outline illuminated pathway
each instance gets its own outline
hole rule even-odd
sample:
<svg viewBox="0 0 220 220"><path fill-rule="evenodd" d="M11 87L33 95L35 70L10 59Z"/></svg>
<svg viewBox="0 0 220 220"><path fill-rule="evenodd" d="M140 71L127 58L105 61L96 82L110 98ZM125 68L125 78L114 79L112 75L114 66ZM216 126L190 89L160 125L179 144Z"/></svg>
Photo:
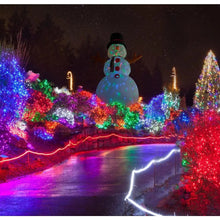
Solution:
<svg viewBox="0 0 220 220"><path fill-rule="evenodd" d="M75 155L62 163L42 172L35 173L21 178L9 181L0 185L0 215L125 215L124 211L125 207L124 198L129 188L131 170L143 167L154 158L159 158L164 156L176 146L173 144L153 144L151 145L145 145L122 147L113 150L101 151L94 151ZM146 178L143 178L139 183L146 183Z"/></svg>

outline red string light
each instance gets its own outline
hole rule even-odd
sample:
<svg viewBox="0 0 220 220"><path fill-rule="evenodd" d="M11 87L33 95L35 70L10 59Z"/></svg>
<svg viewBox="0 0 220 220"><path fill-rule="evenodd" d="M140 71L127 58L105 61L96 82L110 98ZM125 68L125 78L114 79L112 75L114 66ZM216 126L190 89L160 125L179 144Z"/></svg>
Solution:
<svg viewBox="0 0 220 220"><path fill-rule="evenodd" d="M88 140L106 139L107 138L113 137L113 136L124 139L128 139L145 140L152 139L156 140L167 139L171 138L172 136L167 137L169 136L154 137L150 136L146 137L142 137L124 136L120 135L114 133L107 135L95 136L97 137L88 136L82 140L78 141L75 143L74 143L70 140L66 145L65 147L56 149L55 151L47 153L31 151L31 150L26 151L22 154L18 156L12 158L8 158L0 161L0 165L2 163L13 161L25 156L26 155L29 153L31 154L43 156L51 156L55 154L60 151L62 151L66 149L71 146L76 146L85 142Z"/></svg>
<svg viewBox="0 0 220 220"><path fill-rule="evenodd" d="M188 172L184 176L184 180L186 190L191 193L191 198L187 201L187 205L191 211L197 212L203 215L206 215L210 206L214 209L219 210L220 204L220 137L220 115L213 111L205 111L202 116L196 116L194 119L194 123L188 132L184 145L181 149L182 156L184 160L188 161Z"/></svg>

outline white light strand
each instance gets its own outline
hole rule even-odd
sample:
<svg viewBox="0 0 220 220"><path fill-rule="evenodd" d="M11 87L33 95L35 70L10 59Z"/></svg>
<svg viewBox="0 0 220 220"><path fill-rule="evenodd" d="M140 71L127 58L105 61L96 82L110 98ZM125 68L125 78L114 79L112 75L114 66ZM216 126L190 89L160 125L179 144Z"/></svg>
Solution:
<svg viewBox="0 0 220 220"><path fill-rule="evenodd" d="M21 130L23 131L26 130L27 127L26 122L22 121L17 121L15 126Z"/></svg>
<svg viewBox="0 0 220 220"><path fill-rule="evenodd" d="M174 153L179 153L180 151L180 149L173 149L164 157L157 160L151 160L145 167L138 170L133 170L131 175L130 186L129 191L124 200L126 201L127 200L139 209L149 214L156 216L161 216L160 214L150 211L150 210L143 207L138 204L133 200L130 197L133 190L134 184L134 180L136 172L137 174L145 171L150 168L152 164L159 163L160 163L168 159Z"/></svg>
<svg viewBox="0 0 220 220"><path fill-rule="evenodd" d="M62 87L60 90L58 87L55 87L54 90L55 93L58 94L63 93L67 95L71 95L71 94L67 88L66 87Z"/></svg>
<svg viewBox="0 0 220 220"><path fill-rule="evenodd" d="M149 210L148 210L142 206L132 200L133 199L128 198L128 201L141 210L148 213L149 214L156 216L163 216L161 215L156 213Z"/></svg>
<svg viewBox="0 0 220 220"><path fill-rule="evenodd" d="M67 108L63 108L59 107L53 112L53 115L57 116L57 117L66 119L67 121L70 125L74 125L74 113L68 109Z"/></svg>

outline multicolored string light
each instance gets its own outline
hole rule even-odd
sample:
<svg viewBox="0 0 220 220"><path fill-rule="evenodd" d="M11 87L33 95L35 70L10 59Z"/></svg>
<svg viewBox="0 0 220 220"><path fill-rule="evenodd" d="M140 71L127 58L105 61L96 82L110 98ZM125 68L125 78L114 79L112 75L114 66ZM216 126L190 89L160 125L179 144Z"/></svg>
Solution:
<svg viewBox="0 0 220 220"><path fill-rule="evenodd" d="M26 105L24 114L23 115L23 120L27 121L31 121L36 122L43 121L46 116L46 113L52 108L53 104L53 103L50 99L46 97L46 95L39 91L31 89L29 89L29 92L31 95L28 100Z"/></svg>
<svg viewBox="0 0 220 220"><path fill-rule="evenodd" d="M166 119L170 118L170 112L172 108L175 112L176 111L179 109L180 103L180 98L178 93L175 89L175 91L169 91L168 89L164 88L164 96L161 107L164 112Z"/></svg>
<svg viewBox="0 0 220 220"><path fill-rule="evenodd" d="M194 98L194 103L195 107L201 110L212 109L216 110L217 112L220 107L220 72L218 64L214 53L210 50L207 55L204 62L203 68L197 83L196 84L196 90Z"/></svg>
<svg viewBox="0 0 220 220"><path fill-rule="evenodd" d="M39 80L37 80L31 84L32 89L39 91L46 95L46 97L50 99L52 101L54 101L55 97L54 98L52 84L46 79L42 80L42 81L38 79Z"/></svg>

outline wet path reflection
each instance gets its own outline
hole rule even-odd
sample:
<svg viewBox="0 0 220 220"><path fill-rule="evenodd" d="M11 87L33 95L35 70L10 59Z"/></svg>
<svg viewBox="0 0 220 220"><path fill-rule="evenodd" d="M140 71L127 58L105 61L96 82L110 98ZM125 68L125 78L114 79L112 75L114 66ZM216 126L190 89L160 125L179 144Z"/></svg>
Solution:
<svg viewBox="0 0 220 220"><path fill-rule="evenodd" d="M99 151L95 151L74 155L60 164L52 167L44 171L25 176L21 178L9 181L0 185L0 215L123 215L124 195L128 190L131 171L135 168L139 168L145 166L152 158L165 156L176 145L172 144L153 144L151 145L145 145L121 147L113 150Z"/></svg>

